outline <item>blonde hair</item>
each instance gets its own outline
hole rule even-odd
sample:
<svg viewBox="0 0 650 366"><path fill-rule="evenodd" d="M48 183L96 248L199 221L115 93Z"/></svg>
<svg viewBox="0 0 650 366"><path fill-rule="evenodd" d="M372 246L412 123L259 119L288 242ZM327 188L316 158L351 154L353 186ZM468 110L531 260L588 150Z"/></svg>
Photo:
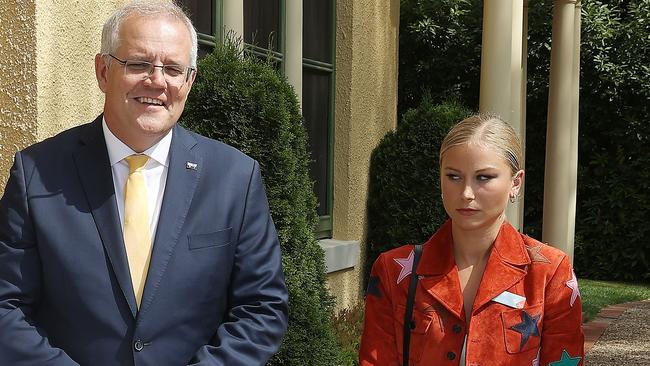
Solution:
<svg viewBox="0 0 650 366"><path fill-rule="evenodd" d="M189 56L189 62L191 67L196 67L198 48L197 34L191 21L180 7L173 2L157 0L158 1L146 0L132 0L119 8L107 19L103 26L101 42L101 53L106 54L111 54L115 53L120 44L119 31L123 21L129 17L135 15L139 15L148 17L155 16L166 16L179 21L185 25L190 33L191 39L191 48Z"/></svg>
<svg viewBox="0 0 650 366"><path fill-rule="evenodd" d="M523 169L523 153L520 141L516 133L510 125L497 116L488 114L477 114L466 118L453 126L444 139L440 148L439 161L440 167L445 153L452 147L465 144L472 142L477 143L489 148L493 149L502 156L509 166L513 176L520 170Z"/></svg>

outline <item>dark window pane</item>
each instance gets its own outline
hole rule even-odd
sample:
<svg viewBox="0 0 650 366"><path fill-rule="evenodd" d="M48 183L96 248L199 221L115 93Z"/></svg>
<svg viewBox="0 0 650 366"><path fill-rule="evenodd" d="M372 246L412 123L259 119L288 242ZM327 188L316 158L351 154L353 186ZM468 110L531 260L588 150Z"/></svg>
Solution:
<svg viewBox="0 0 650 366"><path fill-rule="evenodd" d="M244 42L264 48L269 48L278 51L280 22L280 0L244 0Z"/></svg>
<svg viewBox="0 0 650 366"><path fill-rule="evenodd" d="M214 47L206 45L200 44L198 46L198 58L201 58L212 52Z"/></svg>
<svg viewBox="0 0 650 366"><path fill-rule="evenodd" d="M332 63L331 49L332 45L332 0L304 0L303 5L303 57L327 63Z"/></svg>
<svg viewBox="0 0 650 366"><path fill-rule="evenodd" d="M329 215L327 183L329 141L329 132L328 125L330 110L330 87L331 73L305 69L303 73L303 114L308 135L312 161L310 168L311 179L315 181L314 190L319 203L318 212L319 215Z"/></svg>
<svg viewBox="0 0 650 366"><path fill-rule="evenodd" d="M214 10L212 5L213 1L211 0L182 0L177 2L186 12L193 23L197 32L212 35L214 34L214 26L212 22Z"/></svg>

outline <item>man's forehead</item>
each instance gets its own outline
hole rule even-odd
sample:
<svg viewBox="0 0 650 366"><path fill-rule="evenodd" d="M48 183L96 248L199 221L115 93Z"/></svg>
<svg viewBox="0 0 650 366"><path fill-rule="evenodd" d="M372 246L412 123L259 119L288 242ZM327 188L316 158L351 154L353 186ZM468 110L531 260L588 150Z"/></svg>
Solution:
<svg viewBox="0 0 650 366"><path fill-rule="evenodd" d="M177 32L181 32L187 35L188 39L191 37L190 33L184 21L172 15L162 14L155 14L151 15L142 13L134 13L125 17L120 24L118 31L120 37L127 36L130 31L144 27L152 28L163 27L170 29L173 29Z"/></svg>

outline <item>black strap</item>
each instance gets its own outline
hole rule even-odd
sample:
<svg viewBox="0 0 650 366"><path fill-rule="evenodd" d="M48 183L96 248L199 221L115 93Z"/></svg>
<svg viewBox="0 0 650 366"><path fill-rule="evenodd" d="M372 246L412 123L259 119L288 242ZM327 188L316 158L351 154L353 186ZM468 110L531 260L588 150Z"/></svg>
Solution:
<svg viewBox="0 0 650 366"><path fill-rule="evenodd" d="M412 318L414 298L418 280L418 276L416 270L422 251L422 244L416 246L415 244L413 264L411 272L409 287L407 298L406 308L404 316L403 339L403 366L409 366L410 338L411 330L415 328L415 324Z"/></svg>

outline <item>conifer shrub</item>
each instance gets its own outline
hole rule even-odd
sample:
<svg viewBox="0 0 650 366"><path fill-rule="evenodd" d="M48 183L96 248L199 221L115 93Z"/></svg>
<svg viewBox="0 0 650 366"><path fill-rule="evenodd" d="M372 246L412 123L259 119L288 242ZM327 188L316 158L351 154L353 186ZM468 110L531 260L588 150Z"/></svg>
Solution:
<svg viewBox="0 0 650 366"><path fill-rule="evenodd" d="M470 111L456 102L444 102L435 106L430 96L425 96L417 108L406 111L396 130L388 133L374 150L371 157L368 205L368 257L366 272L381 252L409 243L423 243L448 219L440 198L439 151L442 141L452 125L469 115Z"/></svg>
<svg viewBox="0 0 650 366"><path fill-rule="evenodd" d="M314 231L317 222L316 201L308 171L309 157L306 146L306 134L297 98L290 84L272 68L271 63L243 54L239 47L240 41L227 40L224 44L216 46L212 53L199 60L197 77L180 122L189 129L208 137L222 141L241 150L259 162L265 185L271 212L281 244L283 269L289 292L289 328L279 352L269 361L269 365L317 365L330 366L338 364L339 351L332 327L333 301L326 288L324 255L315 238Z"/></svg>

